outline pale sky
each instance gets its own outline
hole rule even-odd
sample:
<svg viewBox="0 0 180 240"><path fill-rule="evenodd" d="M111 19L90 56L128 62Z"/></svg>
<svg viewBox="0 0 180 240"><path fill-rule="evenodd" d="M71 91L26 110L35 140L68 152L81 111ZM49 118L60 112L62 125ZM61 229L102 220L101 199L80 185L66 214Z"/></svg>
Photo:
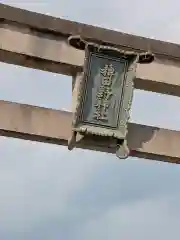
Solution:
<svg viewBox="0 0 180 240"><path fill-rule="evenodd" d="M119 160L113 155L95 152L78 150L69 151L65 147L0 137L0 240L85 240L117 240L121 239L128 240L171 240L179 240L180 236L179 222L180 218L180 189L178 185L180 178L180 167L176 165L133 158L125 160ZM126 32L158 39L180 43L180 3L176 0L161 1L133 0L120 1L114 0L109 1L105 0L94 1L70 0L19 1L0 0L3 3L51 15ZM64 76L0 63L0 99L59 109L71 110L71 78ZM133 102L131 121L151 125L180 130L179 98L136 90Z"/></svg>

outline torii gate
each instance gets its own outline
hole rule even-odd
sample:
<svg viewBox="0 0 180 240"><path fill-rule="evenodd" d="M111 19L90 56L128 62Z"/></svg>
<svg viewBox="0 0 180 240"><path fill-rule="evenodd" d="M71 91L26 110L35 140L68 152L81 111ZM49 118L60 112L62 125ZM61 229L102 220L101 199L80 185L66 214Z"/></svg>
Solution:
<svg viewBox="0 0 180 240"><path fill-rule="evenodd" d="M155 92L176 96L180 97L180 56L179 45L135 36L101 28L65 20L52 17L0 4L0 60L4 62L63 74L72 76L73 82L77 72L81 71L84 60L84 51L75 49L68 45L67 39L71 35L81 35L84 39L88 39L103 44L111 45L124 51L135 51L139 53L146 51L150 49L155 56L155 61L150 64L144 65L137 64L137 69L135 83L135 88ZM0 134L4 136L19 138L35 141L39 141L63 145L67 145L71 132L72 114L68 112L42 108L9 102L0 100ZM131 156L135 156L155 160L176 163L180 163L180 149L179 144L180 132L171 130L137 124L129 123L127 141ZM116 151L113 147L108 146L107 141L98 142L79 136L76 147L113 153Z"/></svg>

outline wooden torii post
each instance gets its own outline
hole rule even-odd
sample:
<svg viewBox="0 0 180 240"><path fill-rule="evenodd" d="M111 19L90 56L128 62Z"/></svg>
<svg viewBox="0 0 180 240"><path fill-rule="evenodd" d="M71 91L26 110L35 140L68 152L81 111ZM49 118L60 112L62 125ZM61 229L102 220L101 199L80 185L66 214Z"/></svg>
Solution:
<svg viewBox="0 0 180 240"><path fill-rule="evenodd" d="M81 70L84 59L84 51L77 50L68 45L67 39L71 35L81 35L83 38L92 40L101 43L110 44L125 51L130 50L141 52L151 50L155 57L155 61L149 65L138 65L136 75L135 84L135 88L160 93L176 96L180 97L180 49L179 45L126 34L110 30L56 18L0 4L0 61L23 66L72 76L72 80L77 72ZM49 109L4 101L0 99L0 135L5 136L25 139L28 140L45 142L62 145L66 145L71 134L71 128L72 114L68 112ZM133 123L129 123L128 130L128 145L131 151L131 156L174 163L180 163L180 132L161 128L142 125ZM115 149L107 147L106 142L98 144L83 138L78 138L76 147L98 151L114 153Z"/></svg>

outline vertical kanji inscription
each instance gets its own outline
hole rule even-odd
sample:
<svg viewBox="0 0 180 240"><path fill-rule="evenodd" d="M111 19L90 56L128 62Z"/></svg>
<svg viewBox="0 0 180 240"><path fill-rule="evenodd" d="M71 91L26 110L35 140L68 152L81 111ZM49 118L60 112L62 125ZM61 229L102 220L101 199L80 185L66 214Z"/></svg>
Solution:
<svg viewBox="0 0 180 240"><path fill-rule="evenodd" d="M97 120L108 121L108 110L111 98L113 93L112 92L112 84L113 78L115 74L115 70L112 64L105 64L104 68L101 68L100 70L101 80L101 84L99 88L97 93L96 98L95 106L96 110L94 114L94 118Z"/></svg>

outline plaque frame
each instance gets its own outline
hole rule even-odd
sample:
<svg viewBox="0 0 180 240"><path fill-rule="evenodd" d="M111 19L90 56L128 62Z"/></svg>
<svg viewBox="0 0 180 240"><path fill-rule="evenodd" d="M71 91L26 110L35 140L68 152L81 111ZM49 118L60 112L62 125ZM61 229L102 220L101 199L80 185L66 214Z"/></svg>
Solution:
<svg viewBox="0 0 180 240"><path fill-rule="evenodd" d="M88 135L95 136L108 137L109 139L116 140L117 144L117 150L116 155L120 158L128 158L130 151L127 145L126 139L128 131L128 122L130 118L130 111L132 104L133 95L134 87L134 81L136 73L137 64L150 63L154 60L154 56L152 53L148 52L139 53L134 51L127 51L111 46L101 44L84 40L79 36L71 36L68 40L69 44L77 49L81 50L85 50L85 55L83 68L82 72L79 72L79 82L77 98L76 107L73 113L72 126L72 135L68 142L68 149L70 150L74 148L76 141L76 134L78 133L84 136ZM90 70L90 64L92 64L92 56L103 57L110 61L120 61L124 62L124 70L121 77L121 85L120 90L121 92L119 96L120 99L118 103L119 104L118 109L119 109L116 127L106 126L102 124L98 124L94 122L90 122L84 121L83 117L83 113L85 104L85 97L88 93L87 83L91 80L89 74Z"/></svg>

